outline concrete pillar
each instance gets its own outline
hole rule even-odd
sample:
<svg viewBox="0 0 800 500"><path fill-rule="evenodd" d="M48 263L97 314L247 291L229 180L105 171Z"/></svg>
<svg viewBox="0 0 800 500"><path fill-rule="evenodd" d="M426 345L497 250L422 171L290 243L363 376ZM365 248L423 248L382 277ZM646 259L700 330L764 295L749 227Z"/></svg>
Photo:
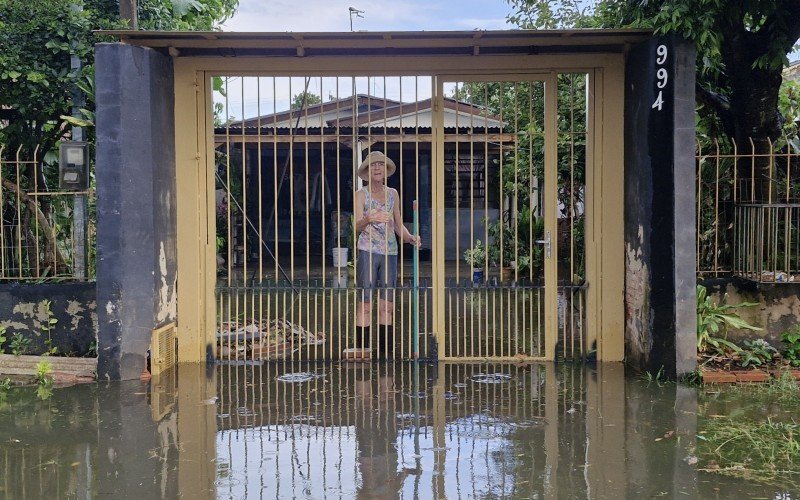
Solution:
<svg viewBox="0 0 800 500"><path fill-rule="evenodd" d="M662 368L667 375L678 376L692 371L696 368L695 334L696 326L695 283L695 169L694 164L695 50L693 45L675 36L654 38L631 49L626 60L625 97L625 162L626 360L637 368L656 372Z"/></svg>
<svg viewBox="0 0 800 500"><path fill-rule="evenodd" d="M152 330L176 320L176 222L173 67L171 58L152 49L117 43L105 43L96 45L97 152L96 156L97 212L97 302L99 326L98 351L98 374L101 379L131 379L139 377L145 366Z"/></svg>

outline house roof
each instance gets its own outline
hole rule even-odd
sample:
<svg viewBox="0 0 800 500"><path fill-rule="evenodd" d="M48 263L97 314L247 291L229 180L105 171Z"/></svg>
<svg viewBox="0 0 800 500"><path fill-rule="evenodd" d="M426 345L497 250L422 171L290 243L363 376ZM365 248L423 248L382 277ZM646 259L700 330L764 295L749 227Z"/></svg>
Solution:
<svg viewBox="0 0 800 500"><path fill-rule="evenodd" d="M338 110L341 112L351 112L354 99L353 95L342 98L333 100L322 103L309 105L301 110L295 109L269 114L247 119L242 122L234 122L237 124L244 124L245 127L256 126L260 123L263 126L268 126L272 123L293 119L299 116L317 116L329 112ZM359 94L355 96L356 106L366 106L384 108L400 105L400 101L363 94Z"/></svg>
<svg viewBox="0 0 800 500"><path fill-rule="evenodd" d="M382 32L294 32L276 33L254 32L180 32L121 30L96 30L97 35L117 37L121 42L160 49L174 56L185 57L211 56L238 57L286 56L295 57L324 56L375 56L398 55L414 56L457 55L506 55L623 52L628 45L643 42L652 36L652 30L628 29L575 29L567 30L432 31Z"/></svg>
<svg viewBox="0 0 800 500"><path fill-rule="evenodd" d="M320 125L320 115L335 113L334 118L328 118L323 125L330 127L362 127L366 126L382 127L386 121L429 111L432 105L431 98L413 102L404 102L363 94L359 94L353 97L347 97L322 103L310 105L303 109L293 109L232 122L231 127L257 128L260 124L261 128L268 128L276 124L283 124L287 121L296 120L304 125L314 127ZM451 98L445 97L443 103L445 112L451 112L457 114L466 114L474 116L471 125L478 127L482 126L497 127L502 123L500 117L486 114L484 108ZM470 125L470 119L464 118L461 123L462 126ZM353 112L354 103L357 110Z"/></svg>

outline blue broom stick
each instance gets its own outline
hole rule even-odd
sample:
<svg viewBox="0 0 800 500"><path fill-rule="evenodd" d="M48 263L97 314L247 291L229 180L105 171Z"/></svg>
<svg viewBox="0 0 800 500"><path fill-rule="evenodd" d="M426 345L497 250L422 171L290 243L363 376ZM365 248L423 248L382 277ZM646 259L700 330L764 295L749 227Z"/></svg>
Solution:
<svg viewBox="0 0 800 500"><path fill-rule="evenodd" d="M413 357L415 360L419 358L419 246L415 245L413 250L413 254L412 295L412 341ZM418 203L415 199L412 206L413 216L413 235L419 236L419 218Z"/></svg>

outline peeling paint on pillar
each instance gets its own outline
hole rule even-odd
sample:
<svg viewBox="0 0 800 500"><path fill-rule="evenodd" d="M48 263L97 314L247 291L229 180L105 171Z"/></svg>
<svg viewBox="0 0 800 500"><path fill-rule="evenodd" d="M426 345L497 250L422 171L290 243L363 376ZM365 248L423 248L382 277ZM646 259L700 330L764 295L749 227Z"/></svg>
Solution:
<svg viewBox="0 0 800 500"><path fill-rule="evenodd" d="M628 361L636 366L644 363L643 354L652 351L652 337L647 333L652 331L652 319L650 312L649 294L646 286L650 281L650 271L644 258L642 248L644 244L643 226L639 225L636 239L626 241L626 278L625 297L626 311L627 353Z"/></svg>

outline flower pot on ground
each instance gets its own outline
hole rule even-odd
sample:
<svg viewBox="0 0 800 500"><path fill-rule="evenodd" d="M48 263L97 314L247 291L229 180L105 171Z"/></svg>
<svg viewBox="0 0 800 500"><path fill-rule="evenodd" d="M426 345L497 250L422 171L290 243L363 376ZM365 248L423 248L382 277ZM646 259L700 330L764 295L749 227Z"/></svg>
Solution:
<svg viewBox="0 0 800 500"><path fill-rule="evenodd" d="M345 247L334 247L331 252L332 252L332 258L333 266L337 268L342 268L346 266L348 262L349 256L349 248Z"/></svg>
<svg viewBox="0 0 800 500"><path fill-rule="evenodd" d="M471 247L465 250L463 254L463 257L466 263L472 267L472 283L479 284L483 282L483 270L486 264L486 249L481 241L482 240L476 240Z"/></svg>

